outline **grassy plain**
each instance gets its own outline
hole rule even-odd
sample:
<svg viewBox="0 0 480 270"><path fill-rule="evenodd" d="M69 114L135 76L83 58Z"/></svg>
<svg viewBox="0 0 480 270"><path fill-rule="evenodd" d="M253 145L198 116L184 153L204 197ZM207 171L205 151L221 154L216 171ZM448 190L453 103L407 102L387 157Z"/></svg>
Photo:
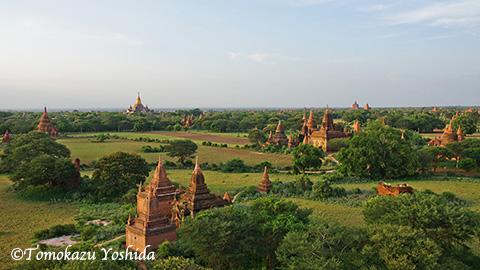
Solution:
<svg viewBox="0 0 480 270"><path fill-rule="evenodd" d="M70 150L74 158L79 158L84 163L89 163L103 156L120 151L136 153L142 156L149 162L158 160L159 155L166 160L175 161L164 153L145 153L141 152L141 147L145 145L158 146L158 143L154 143L125 140L111 140L101 143L95 143L89 138L68 138L56 140L67 146ZM225 162L234 158L239 158L244 160L247 165L255 165L262 162L267 161L271 163L275 166L283 167L291 165L291 158L289 155L258 152L244 149L230 148L232 147L224 148L199 145L197 152L201 163L207 162L212 163L216 163Z"/></svg>
<svg viewBox="0 0 480 270"><path fill-rule="evenodd" d="M0 175L0 216L2 220L0 223L0 269L9 269L14 263L10 256L11 250L16 247L25 248L31 245L30 240L34 237L34 232L45 229L57 224L63 224L72 223L77 209L75 205L64 203L54 203L43 201L31 201L17 197L15 193L8 191L11 183L6 175Z"/></svg>

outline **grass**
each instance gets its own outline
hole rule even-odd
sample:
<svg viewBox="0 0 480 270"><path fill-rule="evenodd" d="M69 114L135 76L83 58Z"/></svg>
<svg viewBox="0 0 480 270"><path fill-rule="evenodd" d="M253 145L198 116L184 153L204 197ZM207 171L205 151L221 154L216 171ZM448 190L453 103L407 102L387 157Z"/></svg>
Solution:
<svg viewBox="0 0 480 270"><path fill-rule="evenodd" d="M14 193L7 191L11 183L6 175L0 175L0 215L3 219L0 223L0 269L10 269L14 263L10 256L11 250L16 247L25 248L30 246L30 240L33 238L34 232L45 229L57 224L65 224L73 222L73 217L76 213L77 209L75 205L64 203L55 203L34 201L30 201L19 198Z"/></svg>
<svg viewBox="0 0 480 270"><path fill-rule="evenodd" d="M96 143L92 142L87 138L70 138L66 139L59 139L58 142L64 144L70 149L73 158L79 158L84 163L89 163L103 156L120 151L139 154L149 162L157 161L159 156L166 160L175 161L164 153L144 153L140 150L142 146L146 145L157 146L158 143L139 142L127 140L113 140L102 143ZM252 166L262 162L267 161L277 167L291 166L291 156L282 154L265 153L247 150L245 149L212 147L199 145L197 152L200 162L216 163L225 162L234 158L240 158L248 165Z"/></svg>
<svg viewBox="0 0 480 270"><path fill-rule="evenodd" d="M181 131L174 132L172 131L152 131L150 132L143 132L139 133L135 132L111 132L89 133L74 133L68 134L72 137L92 137L99 134L104 134L108 133L112 135L116 135L127 138L131 139L143 137L144 138L158 139L162 140L167 139L189 139L199 144L205 141L210 141L213 143L217 143L226 144L232 147L236 145L244 145L249 143L245 133L219 133L203 131L187 131L189 132Z"/></svg>

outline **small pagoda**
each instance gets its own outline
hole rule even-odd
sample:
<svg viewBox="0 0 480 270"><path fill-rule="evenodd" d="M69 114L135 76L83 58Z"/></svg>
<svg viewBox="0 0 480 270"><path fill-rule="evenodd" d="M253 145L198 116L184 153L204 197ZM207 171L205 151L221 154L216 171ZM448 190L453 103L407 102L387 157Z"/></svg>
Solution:
<svg viewBox="0 0 480 270"><path fill-rule="evenodd" d="M431 140L427 143L431 146L444 146L450 143L463 141L465 138L465 136L462 129L460 125L459 125L457 130L455 133L453 126L454 121L458 118L458 113L452 117L448 125L447 124L441 135Z"/></svg>
<svg viewBox="0 0 480 270"><path fill-rule="evenodd" d="M46 133L52 138L56 138L58 135L58 131L51 122L48 116L47 109L48 108L44 107L44 110L37 127L37 131Z"/></svg>
<svg viewBox="0 0 480 270"><path fill-rule="evenodd" d="M176 224L171 220L172 214L172 208L178 191L168 178L165 168L161 160L159 160L150 184L143 189L141 184L137 194L137 215L133 220L129 217L126 228L126 245L130 250L142 252L144 249L151 250L156 249L163 241L172 241L176 240Z"/></svg>
<svg viewBox="0 0 480 270"><path fill-rule="evenodd" d="M353 126L353 130L355 134L357 134L361 132L361 129L360 124L358 120L355 120Z"/></svg>
<svg viewBox="0 0 480 270"><path fill-rule="evenodd" d="M354 110L359 110L360 108L360 107L357 101L356 101L351 105L351 109Z"/></svg>
<svg viewBox="0 0 480 270"><path fill-rule="evenodd" d="M181 201L183 201L185 205L185 215L195 216L199 211L227 205L229 203L217 195L211 193L207 186L205 182L205 178L198 162L198 158L197 157L194 169L191 176L189 187L186 191L181 197Z"/></svg>
<svg viewBox="0 0 480 270"><path fill-rule="evenodd" d="M2 143L9 143L11 140L11 135L8 130L6 130L2 137Z"/></svg>
<svg viewBox="0 0 480 270"><path fill-rule="evenodd" d="M370 110L371 108L367 102L364 106L364 110Z"/></svg>
<svg viewBox="0 0 480 270"><path fill-rule="evenodd" d="M264 172L262 178L262 179L257 188L258 191L264 193L268 193L271 189L272 184L269 178L268 169L268 168L266 165L264 168Z"/></svg>

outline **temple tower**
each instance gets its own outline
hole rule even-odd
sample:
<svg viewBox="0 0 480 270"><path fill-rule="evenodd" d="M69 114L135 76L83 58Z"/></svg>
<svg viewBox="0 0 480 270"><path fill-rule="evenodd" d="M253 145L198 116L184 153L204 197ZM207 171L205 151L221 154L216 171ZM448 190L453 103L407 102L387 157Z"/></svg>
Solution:
<svg viewBox="0 0 480 270"><path fill-rule="evenodd" d="M307 125L309 133L310 135L316 128L316 123L314 117L313 110L311 110L309 116L307 123Z"/></svg>
<svg viewBox="0 0 480 270"><path fill-rule="evenodd" d="M197 213L202 210L208 209L219 206L223 206L227 204L222 198L215 195L210 192L205 182L205 178L201 169L198 163L198 157L196 161L195 167L192 173L189 187L185 194L183 194L182 198L186 203L186 207L188 211L192 217Z"/></svg>
<svg viewBox="0 0 480 270"><path fill-rule="evenodd" d="M130 249L136 251L142 252L148 246L147 250L152 250L157 248L163 241L172 241L176 240L176 225L171 220L173 202L177 194L175 186L171 183L167 176L166 171L160 159L150 183L143 191L141 184L137 194L137 217L131 221L130 217L126 227L126 243L127 247L131 245Z"/></svg>
<svg viewBox="0 0 480 270"><path fill-rule="evenodd" d="M463 131L460 125L458 125L457 134L456 132L457 136L457 141L460 142L464 140L465 139Z"/></svg>
<svg viewBox="0 0 480 270"><path fill-rule="evenodd" d="M356 100L351 106L351 109L356 110L360 109L360 107L358 103L357 102Z"/></svg>
<svg viewBox="0 0 480 270"><path fill-rule="evenodd" d="M9 143L11 140L11 135L7 129L3 135L2 139L2 143Z"/></svg>
<svg viewBox="0 0 480 270"><path fill-rule="evenodd" d="M50 120L48 116L47 109L48 108L44 107L44 110L40 119L39 123L37 127L37 131L47 133L50 137L55 138L56 138L58 134L58 130L54 127Z"/></svg>
<svg viewBox="0 0 480 270"><path fill-rule="evenodd" d="M264 171L261 182L259 184L257 188L258 191L264 193L268 193L271 189L272 184L269 178L268 169L265 165Z"/></svg>
<svg viewBox="0 0 480 270"><path fill-rule="evenodd" d="M355 120L354 124L353 125L353 130L355 134L357 134L361 132L361 129L360 124L358 120Z"/></svg>

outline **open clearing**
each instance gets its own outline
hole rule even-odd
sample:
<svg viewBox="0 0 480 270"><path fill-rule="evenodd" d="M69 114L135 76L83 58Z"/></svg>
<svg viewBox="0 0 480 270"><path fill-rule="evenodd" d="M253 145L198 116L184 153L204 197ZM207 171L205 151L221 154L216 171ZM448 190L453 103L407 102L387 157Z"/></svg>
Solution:
<svg viewBox="0 0 480 270"><path fill-rule="evenodd" d="M76 205L64 203L55 203L40 201L31 201L19 198L13 193L7 190L11 184L10 180L4 175L0 175L0 215L2 218L0 225L0 269L8 269L13 262L10 256L11 250L16 247L25 248L30 247L30 240L34 237L34 232L45 229L57 224L67 224L73 222L73 218L77 211Z"/></svg>
<svg viewBox="0 0 480 270"><path fill-rule="evenodd" d="M141 152L141 147L147 145L158 147L158 143L153 143L125 140L111 140L101 143L92 142L90 138L70 138L66 139L59 139L58 142L64 144L70 149L72 158L79 158L84 163L89 163L103 156L120 151L139 154L149 162L157 161L159 156L166 160L175 161L164 153L145 153ZM262 162L267 161L276 167L283 167L291 165L291 156L282 154L265 153L228 147L224 148L199 145L197 152L200 162L216 163L225 162L234 158L240 158L248 165L252 166Z"/></svg>

